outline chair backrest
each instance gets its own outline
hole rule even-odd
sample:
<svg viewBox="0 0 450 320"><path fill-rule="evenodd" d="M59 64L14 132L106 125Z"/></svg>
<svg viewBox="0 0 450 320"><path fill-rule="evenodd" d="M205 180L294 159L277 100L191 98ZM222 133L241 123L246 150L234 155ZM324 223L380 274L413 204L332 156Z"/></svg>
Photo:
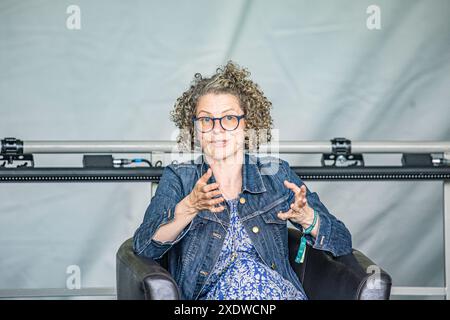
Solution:
<svg viewBox="0 0 450 320"><path fill-rule="evenodd" d="M132 239L128 239L121 246L117 252L116 257L116 275L117 299L156 299L160 300L167 299L179 299L180 295L179 288L167 270L162 268L156 261L148 258L138 256L134 253L133 248Z"/></svg>
<svg viewBox="0 0 450 320"><path fill-rule="evenodd" d="M352 250L352 253L338 257L334 257L331 253L324 250L315 249L307 244L304 262L301 264L295 263L295 259L299 245L302 233L297 229L289 228L289 259L292 267L299 278L309 299L341 299L372 300L380 300L389 299L392 282L391 276L382 269L358 250ZM372 270L378 272L377 274L372 273Z"/></svg>

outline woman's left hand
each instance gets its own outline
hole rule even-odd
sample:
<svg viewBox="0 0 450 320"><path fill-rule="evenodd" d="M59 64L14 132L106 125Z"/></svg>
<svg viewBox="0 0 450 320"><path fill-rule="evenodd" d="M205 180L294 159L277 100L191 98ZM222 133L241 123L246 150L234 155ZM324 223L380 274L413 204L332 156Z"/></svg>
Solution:
<svg viewBox="0 0 450 320"><path fill-rule="evenodd" d="M289 219L293 222L299 223L305 229L309 227L313 223L314 217L314 210L308 205L306 195L306 188L305 184L300 187L293 183L289 182L285 179L284 184L285 186L294 192L295 197L295 201L290 205L290 209L286 212L279 212L278 217L283 220ZM319 220L317 221L316 226L317 228Z"/></svg>

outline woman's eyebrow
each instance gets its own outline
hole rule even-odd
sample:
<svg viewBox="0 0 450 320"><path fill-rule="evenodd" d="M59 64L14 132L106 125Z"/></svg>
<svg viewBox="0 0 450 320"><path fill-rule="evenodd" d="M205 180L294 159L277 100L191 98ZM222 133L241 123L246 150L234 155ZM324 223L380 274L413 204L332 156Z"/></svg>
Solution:
<svg viewBox="0 0 450 320"><path fill-rule="evenodd" d="M232 111L236 111L234 109L230 108L231 109L227 109L221 112L222 113L224 113L231 110ZM203 110L200 110L198 114L202 113L203 112L208 114L212 114L208 112Z"/></svg>

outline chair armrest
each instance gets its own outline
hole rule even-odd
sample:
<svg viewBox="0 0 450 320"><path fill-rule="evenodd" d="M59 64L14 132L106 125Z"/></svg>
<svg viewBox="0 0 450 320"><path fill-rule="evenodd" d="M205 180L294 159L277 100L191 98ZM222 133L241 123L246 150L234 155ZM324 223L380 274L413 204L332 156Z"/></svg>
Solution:
<svg viewBox="0 0 450 320"><path fill-rule="evenodd" d="M352 253L344 256L335 257L329 252L315 249L308 245L306 249L304 264L297 264L294 260L298 249L301 233L299 230L289 228L289 257L290 263L302 284L309 299L327 299L366 300L376 300L389 299L391 288L392 280L390 276L362 253L354 248Z"/></svg>
<svg viewBox="0 0 450 320"><path fill-rule="evenodd" d="M355 258L350 260L356 260L356 262L362 269L366 271L366 276L363 278L361 280L358 292L358 300L388 300L390 296L392 284L392 279L390 275L361 252L353 248L353 257Z"/></svg>
<svg viewBox="0 0 450 320"><path fill-rule="evenodd" d="M128 239L120 247L116 255L116 266L117 298L120 300L126 299L143 300L161 300L180 299L180 294L178 286L167 270L158 263L152 259L138 256L134 253L132 239Z"/></svg>

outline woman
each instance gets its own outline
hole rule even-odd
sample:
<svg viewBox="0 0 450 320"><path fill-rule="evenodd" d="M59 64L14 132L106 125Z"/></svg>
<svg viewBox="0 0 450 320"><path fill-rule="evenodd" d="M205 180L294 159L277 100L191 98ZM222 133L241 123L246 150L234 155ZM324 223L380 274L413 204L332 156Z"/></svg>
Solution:
<svg viewBox="0 0 450 320"><path fill-rule="evenodd" d="M270 113L271 104L257 85L249 79L249 72L229 61L223 69L218 68L213 76L205 78L197 74L192 85L177 101L171 115L174 122L183 131L178 138L179 145L192 151L196 144L203 154L195 160L165 167L159 185L146 211L143 222L134 235L134 249L137 254L158 260L168 253L168 269L180 288L183 299L308 299L288 260L288 237L287 220L306 234L302 240L317 249L329 251L335 256L351 253L351 235L343 223L330 214L316 193L312 193L290 168L288 162L274 157L257 157L244 150L257 148L263 139L271 140L270 130L273 122ZM302 263L303 254L300 249L296 262Z"/></svg>

